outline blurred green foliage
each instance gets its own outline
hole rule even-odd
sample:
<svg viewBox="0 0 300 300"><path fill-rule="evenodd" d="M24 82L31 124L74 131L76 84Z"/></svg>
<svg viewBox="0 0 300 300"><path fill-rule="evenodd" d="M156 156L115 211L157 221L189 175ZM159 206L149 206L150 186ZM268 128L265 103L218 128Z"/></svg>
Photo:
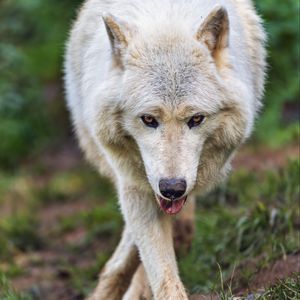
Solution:
<svg viewBox="0 0 300 300"><path fill-rule="evenodd" d="M1 0L0 5L0 112L0 167L14 167L29 155L33 156L46 146L53 144L66 136L68 128L68 119L64 109L62 86L62 66L64 45L72 18L76 16L76 9L83 0L28 0L24 1L14 0ZM297 16L298 16L298 0L275 1L271 0L256 0L257 7L265 22L266 30L268 34L269 72L265 103L265 112L259 122L256 136L259 141L278 143L284 143L295 137L299 128L295 124L287 126L282 124L282 106L287 102L295 102L299 95L298 73L299 61L298 49L299 41ZM53 90L58 88L59 92L53 95Z"/></svg>
<svg viewBox="0 0 300 300"><path fill-rule="evenodd" d="M0 233L3 238L7 241L9 241L10 247L11 248L13 247L18 249L21 251L27 251L40 249L42 245L42 240L38 235L36 231L36 226L38 225L37 221L33 215L25 214L15 215L13 217L1 220L0 225ZM6 253L1 253L8 249L3 246L5 245L4 240L1 245L0 256L4 255Z"/></svg>
<svg viewBox="0 0 300 300"><path fill-rule="evenodd" d="M299 118L299 106L294 104L299 101L300 92L299 75L299 46L300 42L299 37L299 0L288 0L284 1L276 0L255 0L256 6L264 21L264 25L268 36L268 72L265 97L265 105L263 117L259 119L256 135L260 141L270 142L271 144L284 143L299 135L299 123L295 125L286 124L290 120L284 120L283 115L284 104L288 103L292 103L291 110L288 114L294 114L294 118Z"/></svg>
<svg viewBox="0 0 300 300"><path fill-rule="evenodd" d="M4 167L15 166L19 161L24 160L28 154L35 155L42 145L53 143L66 132L66 123L62 114L63 99L51 99L51 89L56 83L61 81L62 73L62 61L64 45L71 19L75 14L75 7L82 1L66 0L62 1L56 0L28 0L24 1L14 0L2 0L0 4L0 90L0 166ZM57 84L61 90L61 83Z"/></svg>

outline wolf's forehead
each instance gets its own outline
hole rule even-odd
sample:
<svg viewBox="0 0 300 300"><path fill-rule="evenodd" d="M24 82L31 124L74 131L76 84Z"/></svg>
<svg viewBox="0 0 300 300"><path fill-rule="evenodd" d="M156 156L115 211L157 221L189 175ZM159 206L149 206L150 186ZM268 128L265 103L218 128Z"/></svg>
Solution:
<svg viewBox="0 0 300 300"><path fill-rule="evenodd" d="M137 73L140 77L140 79L155 95L164 100L173 100L188 96L194 92L196 84L202 81L201 77L209 72L206 68L209 58L204 48L192 38L188 37L178 30L171 30L166 33L162 28L162 31L148 36L148 39L142 39L142 41L134 42L129 50L129 59L130 63L139 69Z"/></svg>
<svg viewBox="0 0 300 300"><path fill-rule="evenodd" d="M161 99L170 101L183 98L188 96L194 92L194 86L199 76L199 71L193 63L186 61L175 61L170 58L166 58L154 63L149 65L149 69L145 73L145 79L151 87L152 91L155 95Z"/></svg>
<svg viewBox="0 0 300 300"><path fill-rule="evenodd" d="M183 39L178 42L178 40L167 39L168 43L163 43L147 45L143 44L142 47L135 47L129 56L130 58L131 71L129 77L130 83L126 85L128 89L128 93L134 102L137 107L142 106L146 104L151 106L155 103L175 107L182 103L188 103L199 106L203 106L203 110L209 111L216 102L218 97L215 94L218 88L218 84L215 75L214 70L207 54L200 46Z"/></svg>

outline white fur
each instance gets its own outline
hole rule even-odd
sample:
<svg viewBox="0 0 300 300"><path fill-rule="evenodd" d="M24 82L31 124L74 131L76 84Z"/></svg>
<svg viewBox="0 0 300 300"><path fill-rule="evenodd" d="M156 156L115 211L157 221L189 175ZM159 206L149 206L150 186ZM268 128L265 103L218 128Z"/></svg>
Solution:
<svg viewBox="0 0 300 300"><path fill-rule="evenodd" d="M230 168L230 162L237 148L250 135L263 92L265 63L264 34L260 21L249 0L122 0L88 0L84 4L73 27L67 47L65 67L67 100L79 142L88 159L104 174L110 177L118 189L120 206L126 225L120 245L102 273L99 285L90 299L96 300L121 299L139 262L138 251L155 299L188 299L178 275L172 239L171 217L161 212L155 199L160 194L158 183L161 178L182 177L187 181L187 194L205 192L219 181L224 179ZM220 48L209 49L214 40L204 25L213 11L218 11L220 6L227 12L229 19L229 34L227 38L225 25ZM196 112L206 116L205 122L199 126L191 129L187 126L187 122ZM146 127L140 118L144 114L151 114L159 121L158 129ZM137 274L128 293L138 295L142 285L134 282L139 278ZM111 30L113 39L109 40L107 31ZM109 26L106 31L102 16Z"/></svg>

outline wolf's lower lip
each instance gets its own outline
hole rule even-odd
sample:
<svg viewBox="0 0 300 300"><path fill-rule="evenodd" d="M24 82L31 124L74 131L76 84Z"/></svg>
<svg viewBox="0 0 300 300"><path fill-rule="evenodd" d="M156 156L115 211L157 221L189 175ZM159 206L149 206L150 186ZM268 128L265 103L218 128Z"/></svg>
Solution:
<svg viewBox="0 0 300 300"><path fill-rule="evenodd" d="M179 213L184 205L187 199L187 196L174 200L167 200L159 196L157 196L157 197L159 201L160 208L166 213L171 215Z"/></svg>

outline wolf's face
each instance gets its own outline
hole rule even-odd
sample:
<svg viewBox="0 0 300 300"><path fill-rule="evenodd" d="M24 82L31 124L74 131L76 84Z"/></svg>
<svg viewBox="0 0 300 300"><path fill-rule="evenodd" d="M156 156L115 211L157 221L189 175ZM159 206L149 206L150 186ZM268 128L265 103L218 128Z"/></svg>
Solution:
<svg viewBox="0 0 300 300"><path fill-rule="evenodd" d="M163 33L135 38L130 44L115 23L111 24L114 20L110 15L106 21L108 32L112 39L112 44L119 40L120 45L114 45L115 53L115 64L120 66L123 76L121 97L123 102L123 125L128 134L134 139L139 148L149 182L156 196L161 208L168 214L174 214L180 211L184 204L189 193L193 191L197 185L204 186L216 179L231 153L241 140L243 135L243 123L237 113L232 111L228 103L232 102L224 85L218 69L225 60L227 41L228 21L226 11L222 8L216 8L200 28L196 38L191 35L176 32L172 35L170 29Z"/></svg>
<svg viewBox="0 0 300 300"><path fill-rule="evenodd" d="M126 117L127 129L134 138L139 147L144 163L147 176L150 183L161 205L166 205L165 210L170 213L176 213L185 201L188 193L192 191L196 181L200 155L207 136L209 135L210 128L210 115L194 107L189 107L184 104L179 105L173 108L162 105L149 107L142 110L136 114L128 114ZM168 200L176 201L179 206L167 206L172 203ZM167 200L165 203L163 199Z"/></svg>
<svg viewBox="0 0 300 300"><path fill-rule="evenodd" d="M163 210L171 214L176 213L182 208L187 196L194 188L198 178L198 168L204 144L219 125L219 117L224 99L222 86L218 81L215 67L211 63L206 49L197 48L191 43L187 49L180 48L179 54L186 53L185 56L179 55L177 46L162 53L156 62L150 61L137 61L133 64L128 66L125 72L123 85L124 111L124 117L123 121L127 132L133 137L139 148L144 163L147 176L152 187Z"/></svg>

